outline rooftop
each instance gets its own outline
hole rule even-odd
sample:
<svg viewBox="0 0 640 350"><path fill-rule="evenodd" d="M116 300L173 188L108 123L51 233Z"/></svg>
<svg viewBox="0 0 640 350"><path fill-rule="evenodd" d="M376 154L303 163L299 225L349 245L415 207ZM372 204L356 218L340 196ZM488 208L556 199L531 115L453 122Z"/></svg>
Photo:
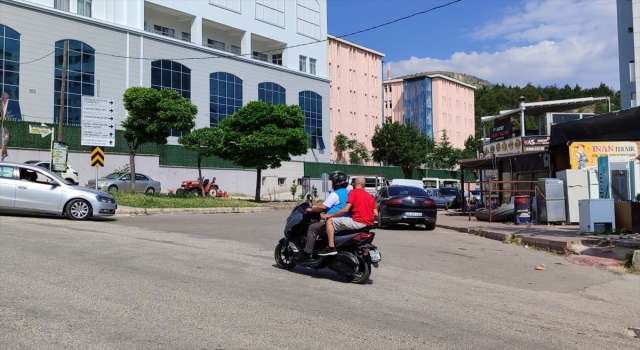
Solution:
<svg viewBox="0 0 640 350"><path fill-rule="evenodd" d="M327 37L329 40L333 40L349 45L379 56L384 58L385 54L366 47L338 37L331 35L328 34Z"/></svg>
<svg viewBox="0 0 640 350"><path fill-rule="evenodd" d="M418 73L410 75L407 75L396 78L385 80L384 83L390 83L402 81L409 79L424 77L432 78L438 78L450 81L470 88L474 89L478 88L475 86L450 77L444 75L431 72L424 72L422 73Z"/></svg>
<svg viewBox="0 0 640 350"><path fill-rule="evenodd" d="M536 116L552 112L564 112L580 108L611 99L608 97L589 97L585 98L582 98L559 100L536 102L524 102L520 107L511 110L503 111L498 115L492 116L485 116L481 117L481 121L485 123L493 120L516 116L520 116L520 112L524 110L525 115Z"/></svg>

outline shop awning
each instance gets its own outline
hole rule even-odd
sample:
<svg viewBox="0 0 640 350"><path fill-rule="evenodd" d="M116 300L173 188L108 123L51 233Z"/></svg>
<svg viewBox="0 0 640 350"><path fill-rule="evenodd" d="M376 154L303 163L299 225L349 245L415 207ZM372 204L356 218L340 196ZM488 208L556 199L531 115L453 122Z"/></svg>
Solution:
<svg viewBox="0 0 640 350"><path fill-rule="evenodd" d="M572 141L640 141L640 107L635 107L629 109L603 114L588 118L556 124L552 126L550 144L551 147L558 145L565 144Z"/></svg>
<svg viewBox="0 0 640 350"><path fill-rule="evenodd" d="M589 97L583 98L548 101L523 103L523 106L515 109L504 111L500 114L495 116L487 116L481 117L481 121L484 123L488 122L492 120L515 116L519 117L522 109L524 107L525 115L532 116L536 116L553 112L564 112L588 106L603 101L609 100L609 97Z"/></svg>

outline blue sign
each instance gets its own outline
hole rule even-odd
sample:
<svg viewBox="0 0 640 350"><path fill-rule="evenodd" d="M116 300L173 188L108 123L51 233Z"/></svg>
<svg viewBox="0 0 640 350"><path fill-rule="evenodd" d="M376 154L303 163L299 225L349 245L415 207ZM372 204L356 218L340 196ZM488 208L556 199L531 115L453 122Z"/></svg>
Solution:
<svg viewBox="0 0 640 350"><path fill-rule="evenodd" d="M607 156L600 156L598 159L598 169L599 191L599 199L607 199L611 198L610 189L610 178L609 157Z"/></svg>

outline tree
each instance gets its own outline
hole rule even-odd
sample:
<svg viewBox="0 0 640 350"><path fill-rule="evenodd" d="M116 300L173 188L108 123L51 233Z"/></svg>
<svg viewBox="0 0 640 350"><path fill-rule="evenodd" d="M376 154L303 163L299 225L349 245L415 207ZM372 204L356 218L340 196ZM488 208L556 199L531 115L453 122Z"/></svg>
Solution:
<svg viewBox="0 0 640 350"><path fill-rule="evenodd" d="M465 147L463 150L459 150L458 159L466 159L477 158L477 153L481 148L479 145L477 138L473 135L469 135L469 136L464 143Z"/></svg>
<svg viewBox="0 0 640 350"><path fill-rule="evenodd" d="M203 158L210 157L217 154L221 143L222 136L219 129L215 128L206 127L194 130L190 133L179 137L178 141L184 148L195 152L197 156L197 162L199 186L203 197L206 195L204 189L204 180L201 169L201 162Z"/></svg>
<svg viewBox="0 0 640 350"><path fill-rule="evenodd" d="M381 162L387 165L392 165L399 166L405 169L417 168L426 162L430 146L430 142L428 137L410 122L403 124L396 122L392 122L390 117L385 122L382 126L376 126L374 134L371 140L373 150L372 157L375 162Z"/></svg>
<svg viewBox="0 0 640 350"><path fill-rule="evenodd" d="M343 163L345 162L344 151L345 153L348 149L348 144L349 140L347 136L346 136L340 132L339 131L334 140L334 145L336 153L336 162L339 163Z"/></svg>
<svg viewBox="0 0 640 350"><path fill-rule="evenodd" d="M270 168L274 169L281 166L282 161L290 161L291 157L305 154L309 148L309 136L304 130L304 124L305 118L299 106L282 104L275 105L261 101L252 101L238 110L232 115L222 120L218 126L222 134L222 142L217 156L231 161L238 166L257 169L255 201L260 201L261 171Z"/></svg>
<svg viewBox="0 0 640 350"><path fill-rule="evenodd" d="M370 158L369 151L364 143L355 141L356 140L350 140L355 142L350 146L351 151L349 153L349 160L351 164L360 164L363 162L369 162Z"/></svg>
<svg viewBox="0 0 640 350"><path fill-rule="evenodd" d="M140 146L147 143L166 144L172 128L180 130L190 129L195 126L195 119L198 109L192 102L184 98L179 92L169 89L157 90L153 88L137 87L131 87L126 90L123 97L124 106L129 114L122 124L124 131L124 137L127 142L131 171L131 191L135 189L135 157Z"/></svg>
<svg viewBox="0 0 640 350"><path fill-rule="evenodd" d="M429 167L437 169L450 169L457 165L458 162L459 150L453 148L449 140L446 130L443 130L440 142L429 156Z"/></svg>

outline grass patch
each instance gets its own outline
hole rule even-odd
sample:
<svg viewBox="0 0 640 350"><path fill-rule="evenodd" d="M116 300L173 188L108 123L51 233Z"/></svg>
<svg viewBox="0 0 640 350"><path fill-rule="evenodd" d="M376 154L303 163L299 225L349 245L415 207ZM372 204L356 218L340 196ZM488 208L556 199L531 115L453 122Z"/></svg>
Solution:
<svg viewBox="0 0 640 350"><path fill-rule="evenodd" d="M513 236L509 241L509 243L518 245L522 245L522 237L520 236Z"/></svg>
<svg viewBox="0 0 640 350"><path fill-rule="evenodd" d="M199 208L252 207L256 207L263 206L250 201L225 198L198 197L191 194L181 195L156 194L152 195L142 193L120 192L115 193L111 193L119 206L127 206L141 208Z"/></svg>
<svg viewBox="0 0 640 350"><path fill-rule="evenodd" d="M635 273L637 272L637 268L633 266L633 262L632 261L634 253L633 251L629 251L625 256L621 264L625 269L627 273Z"/></svg>

